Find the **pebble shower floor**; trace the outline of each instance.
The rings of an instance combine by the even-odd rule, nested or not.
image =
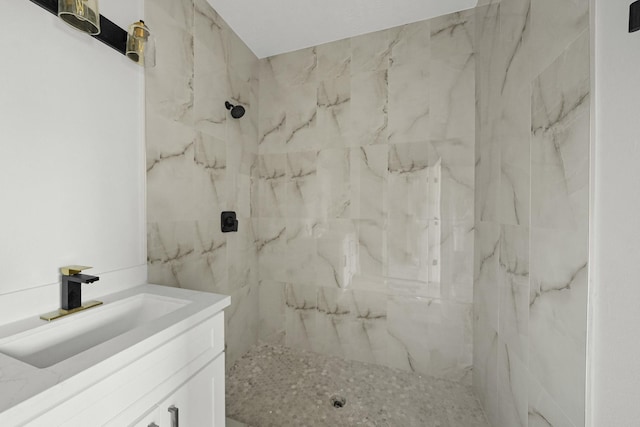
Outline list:
[[[488,427],[482,410],[470,387],[466,385],[380,366],[337,358],[275,345],[261,345],[255,347],[232,366],[227,372],[226,395],[226,413],[231,425],[258,427],[316,427],[363,426],[392,427]],[[345,399],[344,405],[336,405],[335,400]]]

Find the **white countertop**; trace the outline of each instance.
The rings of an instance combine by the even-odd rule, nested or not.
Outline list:
[[[107,377],[129,363],[183,332],[187,328],[221,311],[230,304],[230,296],[148,284],[139,286],[99,298],[105,304],[52,322],[62,322],[73,318],[73,321],[82,321],[82,316],[108,306],[112,303],[141,294],[149,294],[166,297],[188,300],[187,304],[144,325],[133,329],[47,368],[38,368],[0,353],[0,421],[6,418],[11,419],[23,411],[42,411],[59,401],[76,394],[89,385]],[[37,315],[0,326],[0,339],[48,324]]]

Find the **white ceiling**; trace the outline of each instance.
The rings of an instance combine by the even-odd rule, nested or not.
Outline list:
[[[257,56],[261,58],[397,26],[475,7],[477,0],[207,0],[214,8]]]

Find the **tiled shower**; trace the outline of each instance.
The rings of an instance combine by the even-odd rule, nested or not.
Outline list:
[[[588,217],[589,71],[589,12],[586,0],[484,0],[474,9],[258,60],[204,0],[148,0],[145,19],[157,36],[157,67],[147,71],[147,184],[149,282],[231,294],[233,303],[226,314],[228,367],[259,341],[410,371],[473,385],[492,426],[541,425],[583,425]],[[239,233],[220,233],[219,214],[234,209],[239,217]],[[240,121],[230,118],[223,102],[244,105],[248,112]]]

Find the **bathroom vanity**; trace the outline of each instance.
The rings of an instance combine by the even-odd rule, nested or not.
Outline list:
[[[228,296],[153,285],[144,285],[102,297],[103,305],[47,323],[36,316],[0,326],[0,426],[32,425],[37,426],[156,426],[161,427],[224,426],[224,308],[231,304]]]

